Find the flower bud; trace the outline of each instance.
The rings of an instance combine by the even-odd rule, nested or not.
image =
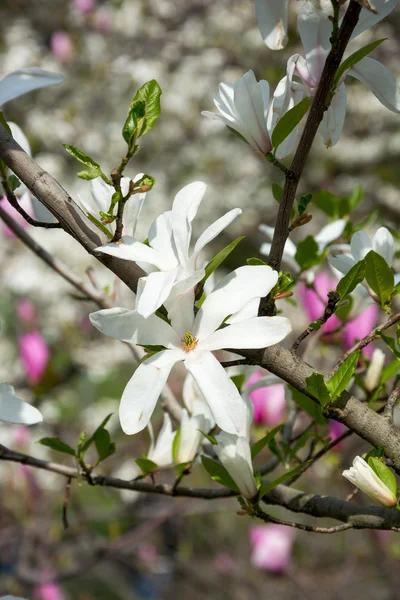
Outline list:
[[[342,475],[373,500],[382,505],[389,508],[396,506],[397,500],[394,494],[378,476],[373,469],[369,466],[365,460],[358,456],[356,456],[353,462],[353,466],[348,470],[343,471]]]
[[[375,349],[372,356],[371,361],[366,374],[365,383],[366,391],[370,392],[374,391],[378,386],[380,382],[381,375],[385,360],[385,354],[379,349]]]
[[[216,438],[218,445],[214,447],[216,453],[220,461],[234,481],[239,489],[242,496],[249,500],[255,499],[258,492],[254,478],[249,441],[243,436],[239,436],[222,431]]]

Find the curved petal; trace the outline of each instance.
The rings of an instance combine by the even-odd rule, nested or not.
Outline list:
[[[314,81],[314,88],[318,84],[327,56],[331,48],[330,38],[332,33],[332,22],[329,18],[332,13],[332,7],[330,3],[326,3],[323,7],[319,6],[315,6],[310,2],[305,2],[300,8],[298,16],[298,27],[302,42],[305,52],[308,70]]]
[[[147,345],[180,346],[181,342],[176,333],[169,324],[155,315],[145,318],[136,311],[126,309],[119,307],[101,310],[90,314],[89,317],[92,325],[105,335],[130,343]]]
[[[328,109],[324,114],[322,122],[321,122],[318,130],[324,141],[324,143],[328,148],[336,144],[339,140],[342,133],[346,113],[347,99],[346,88],[343,82],[337,89],[332,100],[331,104]]]
[[[173,236],[172,223],[171,221],[172,211],[166,211],[157,217],[151,226],[148,235],[149,244],[158,254],[163,256],[165,260],[165,263],[170,265],[170,268],[177,267],[179,263],[175,247]]]
[[[194,249],[194,255],[200,254],[200,251],[222,231],[239,216],[243,211],[239,208],[235,208],[228,212],[216,221],[211,225],[201,234],[196,243]]]
[[[379,62],[371,58],[366,57],[349,70],[348,74],[359,80],[366,85],[384,106],[393,112],[400,113],[400,84],[396,78],[389,69]]]
[[[15,396],[13,387],[5,383],[0,383],[0,421],[16,424],[32,425],[41,422],[43,418],[40,412],[33,406],[32,406]]]
[[[104,253],[117,258],[128,260],[145,262],[155,266],[161,270],[170,268],[164,259],[163,255],[158,253],[152,248],[140,242],[132,237],[124,235],[118,243],[110,243],[96,248],[96,251]]]
[[[237,269],[229,274],[220,281],[205,300],[196,317],[193,331],[194,335],[201,340],[206,338],[218,328],[226,317],[236,313],[242,309],[251,299],[264,297],[269,293],[276,283],[278,278],[278,273],[268,266],[245,266]]]
[[[148,317],[156,311],[167,299],[175,282],[177,270],[175,268],[168,271],[161,271],[150,273],[147,277],[141,278],[142,282],[141,292],[136,307],[138,313],[144,317]]]
[[[262,93],[253,71],[249,70],[234,84],[234,98],[235,106],[242,120],[246,130],[256,142],[257,149],[264,153],[270,152],[272,147],[267,128],[264,113],[264,109]]]
[[[124,390],[119,409],[119,415],[121,426],[124,432],[129,435],[135,434],[143,430],[149,422],[160,394],[168,378],[170,372],[173,365],[162,368],[154,366],[151,361],[151,357],[139,365]]]
[[[239,393],[237,388],[225,371],[219,362],[211,353],[206,351],[201,353],[195,352],[189,353],[185,361],[185,366],[194,378],[199,388],[211,410],[217,424],[222,429],[230,433],[237,433],[241,431],[244,426],[246,419],[245,407],[244,402]]]
[[[236,349],[255,349],[267,347],[276,344],[286,337],[293,330],[290,321],[284,317],[256,317],[251,319],[239,322],[219,330],[218,330],[199,343],[199,349],[215,350],[231,348]]]
[[[389,266],[392,266],[394,253],[394,242],[393,237],[389,230],[386,227],[382,227],[377,230],[372,242],[372,246],[373,250],[379,254],[385,259]]]
[[[11,133],[14,139],[22,148],[30,157],[31,155],[31,150],[29,142],[27,138],[20,127],[14,122],[8,121],[7,123],[11,129]]]
[[[255,5],[257,20],[261,35],[266,46],[273,50],[280,50],[286,45],[287,39],[288,5],[288,0],[255,0]]]
[[[181,264],[185,265],[188,259],[188,256],[192,230],[191,224],[195,217],[199,206],[204,196],[207,187],[206,184],[200,181],[196,181],[186,186],[179,191],[174,199],[172,209],[172,224],[174,239],[178,256]]]
[[[378,13],[375,14],[370,11],[366,9],[362,9],[359,17],[358,22],[352,34],[351,39],[353,39],[363,32],[372,27],[381,20],[385,17],[396,7],[400,0],[373,0],[373,5]]]
[[[241,310],[234,314],[228,319],[227,319],[226,323],[231,324],[254,318],[258,316],[258,310],[260,302],[260,298],[254,298],[244,306]]]
[[[20,69],[13,72],[8,75],[0,81],[0,106],[7,102],[36,89],[50,86],[61,83],[64,79],[62,75],[43,70],[37,67],[29,67],[31,68]]]
[[[348,256],[341,254],[343,255],[331,256],[328,257],[328,261],[332,266],[343,274],[345,274],[357,263],[352,257]]]
[[[179,282],[173,288],[169,298],[165,303],[170,321],[173,328],[182,339],[185,333],[192,330],[194,319],[194,305],[195,297],[194,288],[188,289],[181,293],[178,292]]]
[[[345,219],[340,219],[326,225],[315,237],[315,240],[319,246],[320,252],[324,250],[327,245],[337,239],[341,236],[347,223]]]
[[[139,217],[146,197],[146,193],[139,193],[131,196],[125,205],[124,214],[123,216],[124,232],[125,233],[131,236],[135,235],[137,223]],[[121,188],[124,196],[128,193],[130,182],[130,178],[124,177],[121,181]],[[139,173],[134,177],[133,182],[137,182],[143,177],[144,173]]]
[[[365,257],[372,248],[372,243],[368,235],[363,231],[358,231],[351,237],[351,249],[353,257],[355,262],[357,262],[365,258]]]
[[[115,191],[113,187],[104,182],[101,177],[97,177],[90,182],[90,189],[91,193],[95,206],[96,210],[91,211],[98,215],[101,212],[107,212],[109,208],[113,193]]]
[[[287,238],[284,249],[284,253],[289,257],[294,258],[295,254],[296,254],[297,248],[293,241],[289,238]],[[272,227],[263,224],[259,225],[259,230],[263,233],[272,241],[275,229]]]

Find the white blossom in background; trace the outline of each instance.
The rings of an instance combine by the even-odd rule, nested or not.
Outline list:
[[[287,42],[288,7],[289,0],[255,0],[255,6],[257,19],[260,32],[264,42],[270,49],[275,50],[283,49]]]
[[[14,388],[10,385],[6,383],[0,383],[0,421],[15,424],[31,425],[39,423],[43,420],[42,416],[39,410],[15,396]]]
[[[376,348],[373,353],[370,364],[369,364],[365,378],[365,387],[368,392],[374,391],[378,386],[380,382],[383,366],[384,368],[385,356],[384,352],[378,348]]]
[[[212,421],[208,420],[204,414],[198,413],[190,415],[186,409],[182,409],[182,419],[180,425],[179,444],[177,454],[177,463],[179,464],[189,462],[194,460],[198,452],[200,446],[204,439],[203,432],[208,434],[211,429]]]
[[[173,464],[172,447],[173,442],[176,432],[173,431],[171,419],[169,415],[165,412],[164,414],[163,423],[156,440],[155,439],[153,429],[150,421],[148,425],[151,441],[150,447],[146,457],[155,463],[160,467],[168,467]]]
[[[332,222],[325,226],[317,235],[313,236],[315,241],[318,245],[320,254],[325,250],[327,246],[341,236],[345,228],[347,221],[343,219],[339,219]],[[288,238],[285,244],[284,251],[282,259],[295,273],[300,271],[300,267],[295,260],[295,256],[297,251],[297,247],[295,243]],[[259,225],[259,230],[263,233],[272,241],[275,229],[264,224]],[[260,253],[264,255],[269,256],[271,248],[271,243],[263,243],[260,249]]]
[[[81,208],[86,214],[93,215],[96,219],[101,220],[100,212],[108,212],[113,194],[115,193],[114,187],[108,184],[99,177],[92,180],[90,184],[91,199],[87,200],[78,194],[78,202]],[[135,234],[137,223],[144,202],[146,197],[146,192],[132,195],[125,204],[123,216],[123,233],[130,236],[134,236]],[[129,190],[131,179],[127,177],[122,177],[120,182],[122,195],[126,196]],[[109,229],[111,233],[115,232],[116,225],[115,221],[104,225]],[[139,173],[131,180],[135,183],[139,181],[143,177],[144,173]]]
[[[215,437],[218,445],[214,446],[214,450],[220,461],[234,481],[239,489],[241,494],[250,501],[257,496],[257,487],[254,477],[249,440],[244,435],[240,436],[223,431]]]
[[[383,506],[390,508],[396,506],[397,500],[394,494],[378,476],[373,469],[369,466],[365,460],[358,456],[356,456],[353,462],[353,466],[348,470],[343,471],[342,475],[369,497]]]
[[[124,391],[121,401],[119,414],[122,428],[126,434],[134,434],[140,431],[147,425],[162,389],[174,364],[183,361],[186,368],[194,377],[217,423],[223,430],[235,433],[241,432],[246,419],[244,403],[236,387],[212,352],[223,348],[263,348],[277,343],[287,336],[291,329],[290,321],[283,317],[255,317],[218,329],[227,316],[238,312],[252,300],[266,296],[277,282],[278,273],[267,266],[245,266],[237,269],[222,279],[208,296],[194,317],[193,304],[186,309],[169,313],[171,325],[155,315],[145,318],[136,311],[119,308],[102,310],[90,315],[91,323],[104,334],[127,342],[147,346],[160,345],[166,348],[151,356],[139,365]]]
[[[332,267],[344,275],[358,262],[364,258],[372,250],[384,258],[390,267],[392,267],[395,248],[393,236],[387,228],[382,227],[377,230],[372,240],[364,231],[358,231],[352,236],[350,244],[333,246],[331,249],[333,256],[328,256],[328,261]],[[357,293],[361,295],[367,295],[366,289],[366,285],[359,284],[356,289]],[[400,273],[396,273],[394,277],[396,285],[400,280]],[[339,255],[334,253],[338,251],[342,252]]]
[[[200,251],[243,212],[239,208],[231,210],[208,227],[198,239],[191,253],[190,249],[192,224],[207,187],[203,182],[194,182],[184,187],[175,197],[171,211],[164,212],[156,219],[150,228],[148,236],[148,246],[131,236],[124,235],[120,242],[107,244],[96,250],[119,258],[147,263],[155,267],[157,271],[151,273],[139,281],[136,307],[139,314],[148,317],[164,303],[169,311],[175,308],[180,312],[181,308],[177,308],[177,298],[184,295],[196,285],[204,276],[204,270],[198,263]],[[169,306],[167,301],[170,296]]]
[[[330,38],[332,34],[332,3],[327,0],[320,1],[312,0],[301,5],[298,17],[298,27],[305,54],[305,58],[299,54],[294,55],[288,59],[284,93],[281,98],[281,103],[285,106],[293,94],[313,97],[320,80],[327,56],[331,48]],[[384,106],[393,112],[400,113],[400,86],[393,74],[382,64],[371,58],[365,57],[345,73],[335,92],[333,99],[319,127],[319,132],[328,148],[337,143],[341,135],[345,117],[347,100],[344,79],[349,75],[359,80],[367,86]],[[379,21],[393,10],[399,0],[379,0],[373,3],[377,10],[377,16],[363,8],[360,20],[352,36],[354,38]],[[294,80],[294,76],[298,77],[299,81]]]

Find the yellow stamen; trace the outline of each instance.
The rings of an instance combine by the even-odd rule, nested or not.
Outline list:
[[[195,337],[193,335],[190,331],[186,331],[183,337],[182,342],[182,346],[185,351],[188,352],[192,350],[196,347],[198,343],[198,339]]]

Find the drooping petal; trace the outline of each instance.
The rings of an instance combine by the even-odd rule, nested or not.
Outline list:
[[[343,128],[346,113],[347,97],[345,84],[343,82],[337,89],[330,105],[327,111],[325,111],[322,122],[321,122],[318,130],[323,139],[324,143],[328,148],[335,145],[339,140],[341,136]]]
[[[319,246],[319,251],[322,252],[327,245],[339,238],[342,234],[346,225],[347,221],[344,219],[340,219],[331,223],[326,226],[315,236],[315,240]]]
[[[177,267],[179,263],[175,247],[173,236],[172,222],[171,221],[172,211],[166,211],[157,217],[151,226],[148,235],[148,240],[151,247],[160,255],[164,257],[165,263],[169,265],[169,268]]]
[[[395,247],[393,237],[389,230],[384,227],[382,227],[377,230],[372,242],[372,246],[373,250],[379,254],[385,259],[389,266],[392,266]]]
[[[139,193],[131,196],[125,205],[123,219],[124,229],[124,233],[133,236],[135,235],[137,223],[139,217],[146,197],[146,193]],[[128,193],[130,181],[130,179],[125,177],[121,181],[121,188],[124,196]],[[144,173],[139,173],[134,177],[133,182],[137,182],[143,177]],[[127,190],[124,186],[127,186]]]
[[[135,434],[143,430],[147,425],[151,417],[160,394],[167,380],[173,364],[162,368],[154,366],[152,362],[153,357],[151,357],[139,365],[124,390],[119,409],[119,415],[121,426],[124,432],[129,435]]]
[[[346,274],[357,262],[351,257],[343,254],[335,256],[329,256],[328,261],[331,265],[341,273]]]
[[[255,5],[257,20],[261,35],[266,45],[273,50],[280,50],[286,45],[287,39],[288,5],[288,0],[255,0]]]
[[[30,157],[31,155],[31,150],[29,142],[27,138],[20,127],[14,122],[8,121],[7,123],[11,130],[12,135],[14,139],[22,148]],[[1,93],[1,86],[0,91]]]
[[[379,62],[371,58],[365,57],[351,69],[348,74],[359,80],[366,85],[384,106],[393,112],[400,113],[400,83],[389,69]]]
[[[179,191],[174,199],[172,209],[172,225],[175,244],[179,259],[181,264],[185,265],[188,259],[188,256],[192,230],[191,224],[197,213],[198,208],[207,188],[206,184],[200,181],[196,181],[186,186]]]
[[[158,253],[154,249],[125,234],[118,243],[110,243],[96,248],[96,251],[100,252],[122,259],[149,263],[157,267],[161,270],[170,268],[163,255]]]
[[[216,358],[209,351],[199,352],[188,352],[185,362],[185,366],[194,378],[200,390],[209,406],[218,426],[225,431],[232,433],[237,433],[241,431],[245,421],[245,408],[243,400],[240,395],[237,388]]]
[[[136,308],[137,312],[144,317],[148,317],[156,311],[167,299],[175,282],[177,270],[175,268],[167,271],[159,271],[151,273],[146,277],[142,278],[142,284],[140,296]]]
[[[0,383],[0,421],[17,424],[32,425],[41,422],[43,418],[40,412],[34,407],[15,396],[13,387],[5,383]]]
[[[149,345],[180,346],[181,342],[176,333],[169,324],[155,315],[150,315],[147,319],[135,311],[119,307],[114,308],[101,310],[89,315],[92,325],[105,335],[130,343]]]
[[[227,319],[226,323],[231,324],[250,319],[254,318],[258,316],[258,310],[260,302],[260,298],[254,298],[247,303],[241,310],[234,314],[228,319]]]
[[[195,245],[193,254],[198,255],[203,248],[218,235],[222,231],[239,216],[243,212],[239,207],[228,212],[208,227],[206,229],[200,236],[197,241]]]
[[[160,467],[167,467],[173,464],[172,447],[173,442],[176,432],[173,432],[171,419],[167,412],[164,413],[163,423],[155,442],[151,424],[149,421],[149,431],[151,431],[151,445],[147,457],[148,459],[153,461]]]
[[[351,239],[351,249],[353,257],[355,262],[357,262],[365,258],[365,257],[372,248],[372,243],[369,237],[365,232],[360,230],[353,235]]]
[[[373,0],[372,4],[375,8],[377,12],[376,14],[366,9],[362,9],[356,26],[352,34],[351,39],[353,39],[363,32],[372,27],[389,14],[396,7],[400,0]]]
[[[196,317],[193,331],[194,335],[200,339],[204,339],[216,330],[227,316],[234,314],[241,310],[251,299],[264,297],[269,293],[276,283],[278,278],[278,273],[268,266],[245,266],[237,269],[229,274],[220,281],[205,300]]]
[[[93,201],[95,206],[95,210],[90,211],[98,218],[100,212],[107,212],[109,208],[112,196],[115,191],[113,187],[104,182],[101,177],[97,177],[90,182],[90,189]]]
[[[304,2],[300,8],[298,18],[298,27],[302,42],[305,52],[308,69],[314,81],[314,88],[318,84],[327,56],[331,48],[330,38],[332,33],[332,22],[329,18],[332,13],[332,6],[328,3],[317,6],[310,2]]]
[[[235,349],[253,349],[267,347],[275,344],[279,342],[287,336],[291,332],[292,328],[290,321],[284,317],[255,317],[255,318],[239,322],[224,328],[216,331],[207,338],[202,340],[199,344],[199,349],[215,350],[232,348]]]
[[[0,107],[7,102],[36,89],[50,86],[61,83],[64,79],[60,74],[47,71],[45,71],[37,67],[29,67],[31,68],[20,69],[13,72],[8,75],[0,81]]]
[[[265,120],[262,93],[253,71],[250,70],[234,84],[234,98],[235,106],[242,120],[246,130],[254,140],[256,145],[252,144],[255,150],[265,153],[269,152],[272,148]]]

